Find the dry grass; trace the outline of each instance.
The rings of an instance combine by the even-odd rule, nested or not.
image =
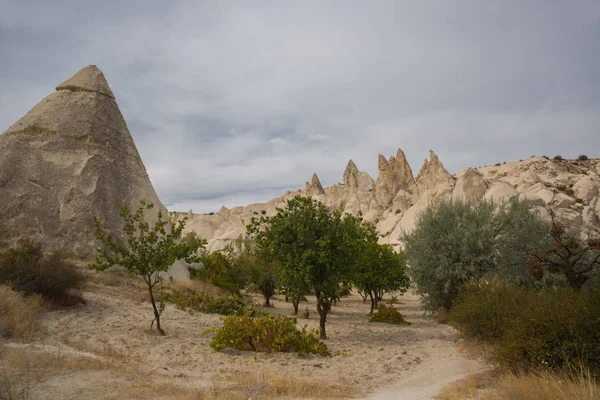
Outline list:
[[[32,338],[38,330],[38,317],[40,309],[42,305],[42,299],[40,295],[33,295],[26,297],[7,286],[0,286],[0,337],[28,340]]]
[[[203,399],[233,400],[250,398],[254,400],[288,398],[325,399],[341,399],[354,397],[352,392],[348,389],[338,385],[334,386],[315,380],[311,380],[277,375],[266,373],[261,373],[257,374],[235,375],[229,377],[226,381],[220,382],[213,382],[212,390],[205,394]]]
[[[587,373],[580,373],[568,375],[546,371],[527,374],[523,373],[501,372],[494,370],[471,375],[464,379],[446,386],[434,399],[441,400],[457,400],[468,399],[491,400],[543,400],[547,399],[558,400],[600,400],[600,384]]]
[[[550,372],[541,372],[530,374],[506,374],[500,377],[494,385],[494,389],[487,398],[491,400],[535,400],[542,399],[565,400],[596,400],[600,399],[600,384],[592,379],[587,373],[580,373],[576,375],[567,376]]]
[[[32,393],[39,384],[51,376],[84,370],[96,370],[105,368],[105,363],[97,359],[85,357],[77,357],[67,356],[58,352],[51,353],[34,351],[21,348],[11,348],[1,347],[0,352],[0,399],[32,399]]]

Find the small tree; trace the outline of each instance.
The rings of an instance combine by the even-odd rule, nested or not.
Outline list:
[[[240,264],[240,257],[235,251],[233,245],[229,244],[223,249],[212,252],[204,251],[201,253],[200,260],[205,267],[197,271],[196,276],[200,279],[209,282],[222,289],[234,294],[239,295],[241,290],[247,285],[249,276],[249,271],[246,265]]]
[[[363,248],[359,257],[352,282],[359,291],[368,295],[371,301],[371,314],[378,308],[378,304],[382,299],[384,294],[391,291],[401,291],[403,294],[408,288],[411,282],[405,272],[406,264],[403,253],[396,253],[390,244],[381,245],[376,242],[367,242]]]
[[[582,226],[574,226],[568,227],[558,219],[556,210],[548,205],[547,210],[551,221],[547,226],[547,233],[551,240],[548,246],[532,250],[529,254],[528,261],[531,275],[539,282],[554,284],[552,277],[558,276],[565,280],[568,285],[575,289],[580,289],[591,279],[595,276],[600,279],[600,242],[598,238],[590,237],[589,230],[585,230]]]
[[[166,271],[177,260],[183,259],[189,263],[199,262],[198,249],[204,246],[206,242],[193,235],[189,235],[182,241],[182,233],[187,219],[177,220],[173,217],[169,222],[163,218],[162,212],[158,211],[156,221],[152,227],[145,219],[145,212],[154,208],[152,203],[148,204],[142,200],[138,209],[132,213],[127,204],[123,206],[119,214],[123,221],[123,231],[126,237],[127,244],[123,245],[113,240],[112,236],[102,230],[101,222],[98,218],[94,217],[96,236],[102,245],[97,250],[97,256],[95,262],[89,265],[92,270],[103,271],[115,265],[123,266],[132,276],[138,275],[142,277],[146,283],[154,314],[154,319],[151,323],[151,327],[156,320],[157,330],[161,335],[165,334],[160,324],[160,312],[156,304],[153,289],[161,281],[160,272]]]

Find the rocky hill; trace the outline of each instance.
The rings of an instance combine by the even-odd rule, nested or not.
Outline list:
[[[208,239],[210,250],[220,249],[246,232],[245,227],[255,213],[265,210],[268,215],[273,215],[286,200],[298,194],[308,195],[321,201],[330,207],[342,207],[344,211],[355,215],[361,212],[365,219],[376,223],[381,234],[388,234],[380,241],[398,245],[398,237],[402,231],[414,229],[415,222],[420,212],[444,199],[458,199],[473,202],[484,199],[502,202],[515,195],[536,207],[543,218],[547,218],[546,205],[551,205],[562,219],[571,225],[583,226],[593,232],[600,232],[600,204],[599,198],[600,176],[600,159],[575,160],[551,159],[539,157],[478,168],[467,168],[454,175],[447,171],[435,153],[431,151],[415,178],[403,152],[399,149],[396,155],[387,159],[381,154],[378,160],[378,175],[375,180],[365,172],[361,172],[351,159],[348,163],[343,176],[343,184],[323,187],[317,175],[313,174],[311,181],[302,189],[262,203],[228,209],[223,207],[214,215],[187,213],[189,230],[195,231],[202,237]]]

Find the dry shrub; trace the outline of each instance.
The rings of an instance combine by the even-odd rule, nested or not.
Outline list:
[[[31,339],[35,334],[38,329],[38,324],[37,319],[42,303],[41,295],[33,295],[26,297],[22,294],[13,290],[7,286],[0,286],[0,337],[22,339]]]
[[[81,291],[85,282],[85,276],[76,265],[66,259],[59,253],[45,255],[40,244],[27,243],[18,248],[9,250],[0,254],[0,284],[7,284],[14,289],[27,295],[39,294],[47,300],[57,305],[71,305],[83,301]]]
[[[260,373],[258,374],[238,374],[230,377],[224,382],[214,382],[212,391],[206,394],[204,399],[236,400],[241,399],[249,399],[258,400],[280,398],[327,399],[338,399],[355,397],[357,393],[353,393],[348,388],[340,385],[328,385],[321,381],[294,377],[283,376],[266,373]]]

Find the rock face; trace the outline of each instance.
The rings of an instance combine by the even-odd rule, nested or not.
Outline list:
[[[55,92],[45,98],[0,136],[0,248],[14,245],[25,239],[41,242],[47,250],[65,251],[82,259],[94,257],[97,244],[94,234],[93,216],[99,217],[104,227],[118,240],[121,236],[120,231],[121,221],[118,215],[121,205],[126,204],[136,209],[141,198],[154,204],[156,210],[166,211],[156,194],[113,94],[102,72],[96,66],[87,66],[57,87]]]
[[[365,219],[376,223],[380,234],[389,234],[380,241],[398,246],[400,233],[414,229],[419,213],[443,200],[457,200],[475,202],[484,199],[502,203],[515,195],[538,209],[542,217],[548,217],[544,207],[549,204],[558,209],[565,222],[572,224],[584,224],[588,229],[600,232],[600,202],[599,197],[600,179],[599,174],[600,160],[594,158],[584,162],[573,160],[550,160],[543,157],[533,157],[527,160],[490,167],[467,168],[453,176],[448,172],[436,154],[432,150],[415,178],[402,150],[398,150],[397,154],[387,159],[381,154],[378,159],[378,176],[375,181],[366,172],[361,172],[353,161],[349,161],[343,176],[344,185],[334,185],[323,188],[315,174],[306,188],[263,203],[229,209],[224,208],[215,215],[192,215],[188,224],[189,228],[208,240],[210,250],[221,248],[246,232],[245,227],[254,213],[264,210],[271,216],[289,198],[297,194],[308,195],[323,202],[330,208],[342,206],[345,212],[356,214],[361,213]]]

